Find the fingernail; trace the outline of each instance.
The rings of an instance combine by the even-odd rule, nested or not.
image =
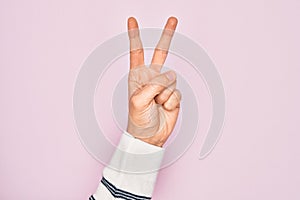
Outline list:
[[[166,73],[167,78],[171,81],[175,80],[176,76],[175,72],[174,71],[170,71]]]

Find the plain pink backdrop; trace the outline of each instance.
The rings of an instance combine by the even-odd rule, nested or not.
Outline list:
[[[75,0],[49,1],[28,0],[30,1],[2,0],[0,4],[0,178],[0,199],[7,200],[27,199],[62,200],[85,200],[97,187],[103,167],[92,158],[82,146],[77,135],[73,119],[72,98],[74,84],[82,62],[95,47],[115,35],[126,30],[126,19],[132,15],[137,17],[141,27],[161,27],[171,14],[179,19],[178,31],[188,36],[204,47],[215,63],[223,79],[227,100],[226,121],[221,139],[212,154],[204,160],[198,160],[201,141],[197,140],[181,159],[170,167],[161,171],[153,198],[160,200],[198,199],[213,200],[226,199],[230,200],[283,199],[295,200],[300,198],[299,192],[300,178],[299,130],[300,96],[300,41],[299,36],[300,2],[296,0],[254,0],[242,1],[238,0],[184,1],[173,0],[169,1],[156,0],[148,1],[137,0],[115,1],[79,1]]]

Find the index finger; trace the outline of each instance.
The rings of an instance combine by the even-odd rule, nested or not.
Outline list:
[[[164,64],[167,57],[168,52],[170,44],[178,22],[177,18],[173,17],[170,17],[167,22],[164,29],[160,39],[155,49],[151,63],[151,68],[159,72],[161,69],[163,64]]]
[[[128,17],[128,34],[130,42],[130,69],[132,69],[138,66],[140,66],[144,65],[144,55],[143,46],[140,37],[138,24],[135,18],[134,17],[130,17],[129,19]]]

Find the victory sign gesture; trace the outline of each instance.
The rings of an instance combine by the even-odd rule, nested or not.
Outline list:
[[[180,107],[181,94],[176,88],[176,74],[173,70],[162,73],[160,72],[167,57],[171,40],[177,25],[177,20],[174,16],[169,18],[162,33],[161,37],[155,49],[150,66],[145,66],[144,59],[144,51],[140,37],[138,24],[135,18],[131,17],[128,20],[128,34],[130,42],[130,69],[128,79],[128,86],[129,108],[127,132],[139,139],[150,144],[162,147],[167,140],[173,130],[177,120]]]

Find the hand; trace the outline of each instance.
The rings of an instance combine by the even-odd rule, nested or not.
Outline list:
[[[130,41],[130,70],[128,80],[128,86],[129,108],[127,132],[131,134],[135,137],[152,145],[161,146],[165,143],[172,132],[176,123],[180,107],[181,94],[176,88],[176,73],[173,71],[167,71],[165,74],[160,72],[167,56],[172,37],[177,25],[177,20],[174,16],[169,18],[159,41],[154,52],[150,67],[146,67],[144,63],[144,53],[142,43],[139,34],[138,24],[135,18],[132,17],[128,19],[128,33]]]

